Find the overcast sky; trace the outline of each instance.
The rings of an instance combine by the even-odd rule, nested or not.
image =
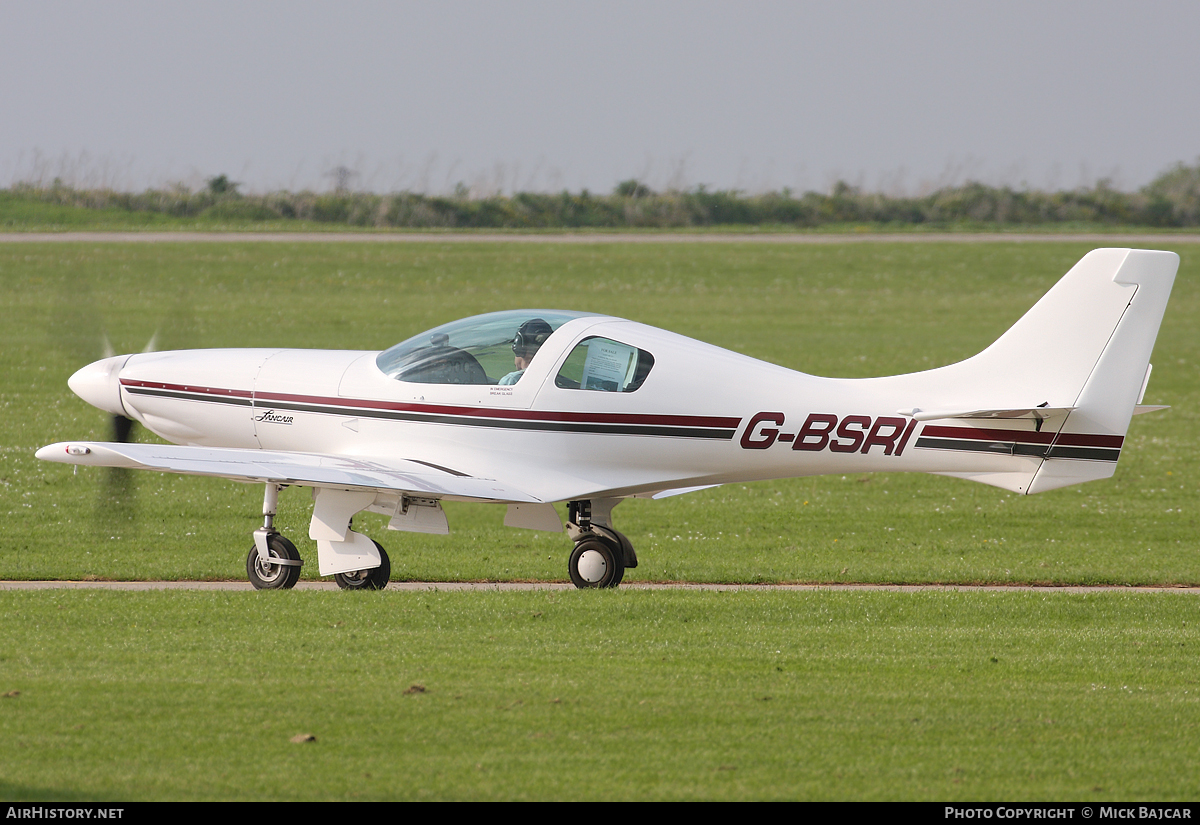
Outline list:
[[[1122,189],[1136,189],[1176,162],[1200,161],[1200,1],[944,2],[729,2],[693,0],[355,2],[219,0],[200,2],[2,0],[0,15],[0,185],[59,177],[77,185],[138,189],[181,181],[194,187],[224,173],[250,191],[332,187],[336,166],[353,169],[352,188],[446,192],[461,181],[476,192],[527,190],[608,192],[621,180],[636,177],[655,187],[826,190],[839,178],[877,191],[910,193],[969,179],[1016,186],[1071,188],[1109,177]]]

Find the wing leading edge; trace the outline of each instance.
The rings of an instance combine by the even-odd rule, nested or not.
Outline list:
[[[61,442],[41,448],[36,454],[39,459],[70,464],[155,470],[163,472],[216,477],[240,481],[409,493],[436,498],[451,498],[494,502],[541,503],[540,499],[496,480],[472,477],[453,470],[414,460],[374,461],[322,454],[229,448],[210,448],[170,445],[93,442]]]

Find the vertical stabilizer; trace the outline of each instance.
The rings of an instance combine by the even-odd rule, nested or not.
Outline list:
[[[1086,255],[1059,285],[1081,272],[1080,281],[1092,281],[1089,295],[1061,304],[1060,329],[1047,331],[1073,362],[1069,379],[1061,389],[1074,397],[1068,405],[1075,408],[1067,417],[1027,492],[1034,493],[1112,476],[1136,404],[1144,390],[1152,351],[1179,264],[1177,254],[1161,251],[1100,249]],[[1040,301],[1026,318],[1043,305]]]
[[[1087,254],[1000,338],[978,355],[958,363],[916,375],[926,384],[919,389],[927,407],[911,412],[918,421],[949,421],[920,431],[915,445],[918,449],[1011,451],[1013,466],[947,470],[943,473],[1030,494],[1113,475],[1129,424],[1148,382],[1150,357],[1179,264],[1179,257],[1172,252],[1100,248]]]

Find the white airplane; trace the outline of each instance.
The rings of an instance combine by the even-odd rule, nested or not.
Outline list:
[[[1149,360],[1180,259],[1172,252],[1098,248],[1084,257],[1017,323],[982,353],[959,363],[913,374],[863,379],[832,379],[803,374],[642,324],[603,315],[552,310],[502,311],[444,324],[380,352],[279,349],[222,349],[133,354],[104,358],[74,373],[68,385],[82,400],[115,416],[134,419],[172,444],[65,442],[43,447],[36,456],[55,462],[212,476],[265,485],[263,518],[245,567],[256,588],[290,588],[300,578],[300,554],[272,525],[281,488],[311,487],[315,504],[308,535],[316,541],[319,571],[346,588],[384,588],[391,565],[381,545],[350,528],[354,515],[365,510],[389,515],[388,529],[447,534],[442,500],[508,503],[505,525],[560,532],[564,527],[553,503],[568,502],[569,576],[577,587],[614,587],[638,560],[629,539],[613,527],[612,509],[626,497],[662,497],[728,483],[832,473],[917,471],[974,480],[1027,495],[1113,475],[1132,414],[1162,407],[1140,407],[1150,373]]]

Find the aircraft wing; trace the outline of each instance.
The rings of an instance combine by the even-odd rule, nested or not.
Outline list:
[[[482,501],[538,503],[542,500],[493,479],[478,478],[447,468],[416,460],[376,461],[324,454],[247,449],[97,442],[61,442],[41,448],[35,455],[40,459],[70,464],[155,470],[174,473],[217,477],[246,482],[269,482],[301,486],[368,489],[409,493],[437,498],[449,497]]]

